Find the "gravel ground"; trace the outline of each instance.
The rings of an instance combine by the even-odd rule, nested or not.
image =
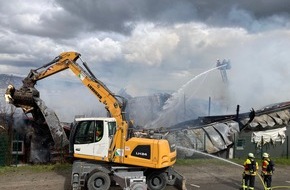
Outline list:
[[[178,165],[174,168],[186,178],[186,186],[188,190],[209,190],[213,189],[218,190],[238,190],[241,186],[241,179],[242,167],[230,164],[216,164],[212,163],[206,164],[195,164],[191,166],[182,166]],[[5,190],[70,190],[70,170],[44,172],[26,171],[8,172],[0,175],[0,190]],[[290,166],[281,166],[277,165],[273,178],[273,186],[276,189],[290,189]],[[263,186],[258,176],[256,178],[256,186],[255,190],[263,190]],[[166,190],[174,190],[174,187],[167,187]],[[288,188],[278,188],[278,186],[288,186]],[[121,190],[115,187],[110,189]]]

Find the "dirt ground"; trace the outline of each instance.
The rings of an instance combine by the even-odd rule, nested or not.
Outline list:
[[[186,179],[186,186],[188,190],[234,190],[238,190],[241,186],[241,179],[242,167],[230,164],[220,164],[218,165],[210,163],[210,164],[195,165],[189,166],[175,166],[175,170],[182,174]],[[33,171],[26,171],[10,172],[0,175],[0,190],[8,190],[12,189],[17,190],[70,190],[70,170],[64,170],[60,171],[43,172],[41,173]],[[290,166],[281,166],[277,165],[276,170],[273,176],[273,186],[276,189],[290,189]],[[264,190],[261,181],[257,175],[256,180],[256,190]],[[166,190],[174,190],[175,188],[171,187],[167,187]],[[284,188],[278,188],[278,186],[284,186]],[[120,190],[121,188],[115,188],[110,189],[116,189]]]

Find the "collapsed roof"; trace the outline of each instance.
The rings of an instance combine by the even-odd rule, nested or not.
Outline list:
[[[200,117],[196,120],[192,120],[180,123],[167,129],[170,131],[167,138],[176,142],[176,145],[188,148],[188,150],[184,149],[182,150],[185,155],[191,156],[193,152],[189,149],[200,150],[209,153],[216,153],[220,151],[225,150],[233,145],[235,135],[243,130],[247,132],[255,132],[252,136],[252,142],[256,143],[260,145],[263,139],[263,144],[275,141],[276,138],[280,138],[283,141],[285,137],[285,127],[288,127],[290,116],[290,102],[282,102],[280,103],[270,105],[256,111],[252,110],[251,112],[240,114],[238,112],[234,115]],[[264,139],[260,137],[264,135]]]

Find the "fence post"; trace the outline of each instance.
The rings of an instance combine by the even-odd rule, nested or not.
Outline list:
[[[260,155],[262,159],[263,150],[263,147],[264,143],[263,136],[261,136],[261,152],[259,153],[262,155]]]
[[[61,145],[61,163],[64,163],[64,151],[63,148],[64,150],[63,141],[63,136],[62,134]]]
[[[233,158],[236,158],[236,133],[234,133],[234,140],[233,153]]]
[[[287,143],[286,146],[287,150],[286,151],[287,155],[287,159],[289,159],[289,141],[288,134],[286,138]]]
[[[204,132],[204,147],[203,148],[206,153],[206,132]]]

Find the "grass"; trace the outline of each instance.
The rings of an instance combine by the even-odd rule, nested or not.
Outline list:
[[[178,165],[196,165],[211,164],[215,164],[224,165],[229,164],[227,163],[229,162],[218,159],[215,159],[210,158],[206,159],[178,159],[176,163]],[[238,164],[242,164],[243,162],[243,160],[239,159],[232,159],[227,161],[233,162]]]
[[[14,166],[10,166],[0,167],[0,175],[9,172],[27,171],[40,172],[59,171],[71,170],[72,165],[67,163],[62,164],[60,163],[56,163],[58,164],[36,165],[32,165]]]
[[[276,163],[274,164],[282,165],[286,165],[290,166],[290,159],[284,158],[276,158],[278,159],[274,158],[273,161]]]
[[[9,172],[29,171],[38,172],[62,171],[67,171],[71,170],[72,165],[68,163],[58,163],[56,164],[38,165],[34,165],[14,166],[10,166],[0,167],[0,175]],[[213,164],[224,165],[229,164],[226,162],[218,159],[214,159],[210,158],[211,159],[178,159],[176,163],[177,166],[191,166],[198,165]],[[273,159],[276,165],[279,165],[290,166],[290,159],[284,158],[275,158]],[[229,161],[242,165],[244,161],[243,159],[231,159]],[[258,163],[259,162],[261,160],[257,159]]]
[[[190,165],[207,164],[218,164],[222,165],[224,164],[228,164],[227,162],[217,159],[209,158],[207,159],[178,159],[176,163],[178,165]],[[274,163],[277,165],[281,165],[290,166],[290,159],[284,158],[273,158]],[[229,161],[242,165],[246,158],[244,159],[229,159]],[[256,160],[259,164],[261,161],[260,159],[256,159]]]

